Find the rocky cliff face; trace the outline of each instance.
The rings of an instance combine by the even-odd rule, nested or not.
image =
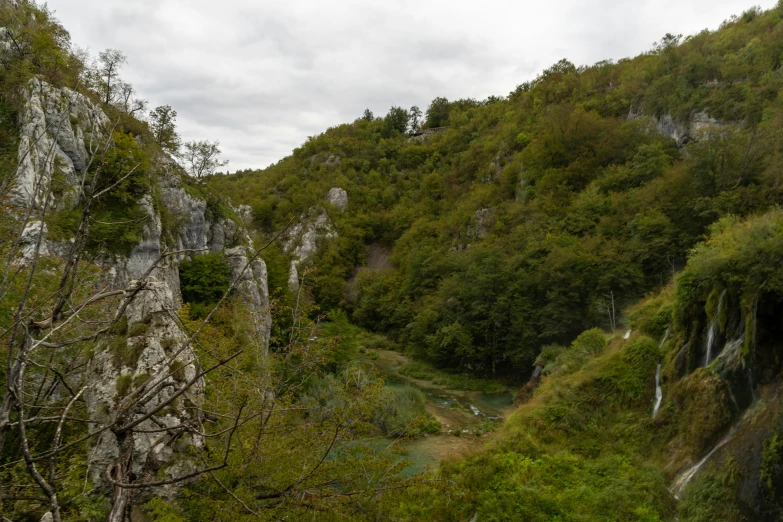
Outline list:
[[[11,191],[10,202],[20,207],[43,206],[42,195],[54,176],[63,176],[66,188],[52,204],[61,208],[71,200],[80,182],[80,175],[86,170],[91,156],[108,130],[109,121],[105,114],[86,97],[67,88],[56,88],[38,79],[32,79],[28,85],[26,94],[27,102],[21,115],[20,128],[19,165],[16,176],[16,182]]]
[[[110,422],[124,401],[135,400],[147,390],[156,389],[123,422],[133,422],[153,412],[185,386],[189,391],[138,425],[130,443],[134,474],[139,477],[178,477],[195,468],[192,447],[204,444],[193,428],[201,421],[194,412],[204,392],[204,382],[186,384],[196,376],[199,362],[176,315],[182,303],[178,267],[180,261],[206,252],[224,252],[229,263],[235,295],[246,307],[254,333],[253,344],[266,355],[271,324],[266,266],[259,257],[250,262],[256,252],[240,218],[211,208],[206,200],[189,194],[183,186],[181,175],[171,159],[160,157],[153,189],[160,196],[156,201],[148,194],[138,202],[147,214],[141,240],[127,256],[102,256],[96,262],[105,270],[107,286],[125,290],[129,302],[111,333],[97,340],[87,374],[86,401],[91,420],[99,427]],[[109,131],[110,123],[104,112],[85,97],[66,88],[56,88],[37,79],[30,82],[20,124],[19,168],[8,199],[23,214],[30,210],[35,217],[47,202],[49,207],[60,209],[77,204],[82,177],[89,167],[90,158]],[[44,233],[40,255],[65,256],[70,242],[48,241],[46,226],[33,216],[25,228],[18,262],[24,264],[32,259],[39,233]],[[106,484],[107,467],[117,460],[122,442],[109,431],[104,432],[90,451],[91,474],[96,485]],[[152,492],[156,496],[171,496],[177,486],[166,486]],[[64,186],[54,195],[44,196],[53,179]]]
[[[316,252],[321,242],[338,237],[334,225],[323,207],[314,207],[302,216],[299,223],[293,226],[287,236],[287,240],[284,244],[284,250],[292,257],[289,272],[289,286],[293,289],[298,288],[301,271]],[[343,213],[348,207],[348,193],[343,189],[335,187],[330,190],[325,201]]]
[[[658,118],[654,118],[655,128],[657,132],[674,140],[679,149],[689,142],[694,141],[699,141],[709,137],[709,135],[720,131],[732,124],[728,122],[723,122],[711,117],[705,110],[694,114],[688,122],[683,122],[675,120],[670,114],[665,114]],[[644,117],[645,115],[631,111],[628,116],[628,120],[636,120]]]

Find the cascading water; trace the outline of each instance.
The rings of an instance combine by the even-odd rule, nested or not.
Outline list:
[[[656,383],[656,400],[652,416],[653,420],[656,417],[662,402],[663,395],[661,386],[660,381],[662,365],[660,362],[657,367],[656,375],[655,379]]]
[[[670,489],[676,500],[680,500],[680,496],[682,492],[687,485],[693,478],[704,464],[721,448],[731,440],[736,432],[738,426],[735,426],[708,454],[697,463],[684,471],[675,481]]]
[[[727,342],[723,350],[719,353],[718,357],[724,359],[730,359],[738,352],[738,348],[743,345],[745,340],[744,334],[737,339]]]
[[[748,408],[740,421],[735,424],[724,438],[698,462],[681,473],[671,486],[670,491],[678,501],[684,489],[707,461],[719,450],[731,441],[744,420],[753,408]],[[741,328],[739,337],[726,343],[722,351],[718,356],[722,359],[731,359],[736,357],[740,348],[745,342],[748,335],[751,345],[755,345],[756,335],[757,308],[762,289],[766,283],[766,280],[758,289],[754,298],[751,321],[746,328]],[[717,325],[725,298],[726,291],[724,290],[720,297],[716,313],[711,319],[707,339],[707,365],[711,362],[713,345],[715,341]],[[753,403],[756,402],[753,379],[752,368],[748,367],[748,377]],[[731,397],[738,409],[740,409],[732,393]]]
[[[661,375],[662,363],[659,363],[657,368],[655,380],[656,384],[656,400],[652,416],[653,420],[655,418],[659,410],[660,406],[662,402],[663,396],[661,384]],[[662,349],[669,335],[670,331],[670,327],[667,327],[666,331],[659,345],[659,351]]]
[[[538,365],[540,366],[536,366],[530,380],[532,381],[533,380],[538,379],[543,369],[543,366]]]
[[[624,335],[623,338],[624,339],[626,340],[630,338],[632,332],[633,331],[629,329]]]
[[[697,474],[700,469],[715,453],[732,440],[737,431],[752,409],[748,409],[740,420],[734,425],[726,436],[720,440],[716,446],[704,457],[698,462],[681,473],[674,482],[669,490],[673,495],[676,500],[680,500],[680,496],[687,485],[693,478]]]
[[[712,350],[717,332],[718,323],[724,302],[726,295],[726,290],[724,289],[720,296],[717,309],[710,321],[706,343],[706,355],[705,366],[708,366],[712,360]]]

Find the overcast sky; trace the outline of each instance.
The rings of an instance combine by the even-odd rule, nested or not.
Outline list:
[[[106,48],[120,49],[129,57],[123,75],[153,107],[167,103],[178,111],[178,126],[183,139],[219,139],[230,170],[264,167],[286,156],[311,135],[323,132],[327,127],[357,119],[368,106],[377,116],[384,115],[391,105],[426,107],[434,97],[461,98],[506,94],[564,56],[578,65],[633,56],[648,49],[667,32],[693,34],[705,28],[716,29],[723,20],[752,6],[751,0],[471,0],[220,0],[48,0],[48,4],[71,33],[74,44],[89,49],[93,55]],[[760,1],[761,8],[772,8],[776,0]]]

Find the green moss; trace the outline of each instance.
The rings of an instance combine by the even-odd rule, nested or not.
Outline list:
[[[681,522],[713,522],[717,520],[726,521],[741,521],[745,519],[736,507],[736,495],[726,482],[723,475],[715,472],[698,474],[685,491],[679,507],[679,518]]]
[[[160,216],[162,232],[164,237],[168,237],[176,231],[180,224],[176,216],[163,201],[163,198],[160,185],[155,183],[152,190],[153,206]]]
[[[641,301],[630,309],[628,313],[628,317],[631,328],[635,331],[639,331],[654,338],[660,338],[668,327],[673,323],[674,316],[675,298],[674,285],[669,285],[656,294]]]
[[[776,433],[764,441],[760,474],[761,481],[766,487],[771,497],[775,499],[778,493],[777,488],[783,477],[783,439]]]
[[[671,401],[672,411],[664,412],[664,416],[672,416],[677,425],[677,431],[682,436],[677,449],[695,458],[709,449],[731,423],[733,407],[730,391],[726,383],[707,369],[701,368],[683,379],[672,383],[667,400]]]
[[[60,157],[56,157],[54,161],[54,166],[51,183],[51,189],[55,198],[59,200],[58,203],[62,204],[62,199],[64,194],[70,187],[67,179],[63,170],[65,163]],[[69,206],[66,201],[65,208]]]

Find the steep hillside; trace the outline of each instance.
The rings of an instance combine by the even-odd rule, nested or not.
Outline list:
[[[411,132],[397,107],[384,118],[365,117],[317,135],[271,168],[211,179],[210,186],[249,206],[262,237],[321,216],[329,231],[312,235],[318,246],[306,261],[314,268],[305,279],[321,309],[343,308],[358,325],[390,336],[412,355],[458,374],[486,375],[527,383],[517,397],[523,405],[481,452],[441,466],[436,485],[385,499],[391,518],[437,520],[780,520],[780,432],[783,420],[777,398],[780,387],[781,288],[781,159],[783,7],[764,12],[751,10],[722,24],[721,29],[684,38],[668,35],[649,52],[632,59],[578,68],[563,60],[505,97],[482,101],[434,99],[426,114],[425,133]],[[271,285],[282,296],[288,283],[287,247],[271,256]],[[347,193],[347,206],[323,203],[336,186]]]
[[[270,302],[263,245],[254,246],[244,208],[236,208],[180,165],[170,107],[157,108],[144,120],[145,104],[118,74],[124,59],[117,50],[103,51],[95,64],[71,48],[68,34],[46,7],[27,0],[0,0],[0,319],[0,395],[0,513],[4,520],[216,520],[236,520],[236,505],[258,519],[257,510],[274,519],[317,508],[343,520],[378,489],[402,482],[396,457],[366,455],[348,443],[382,433],[385,425],[406,433],[428,419],[416,394],[402,421],[394,408],[402,398],[358,367],[335,363],[335,336],[324,334],[310,317],[307,303],[289,310]],[[288,321],[275,331],[288,339],[269,350],[273,310]]]
[[[685,38],[668,35],[649,52],[635,58],[578,68],[564,59],[502,99],[448,101],[438,98],[429,106],[425,127],[446,127],[439,132],[408,137],[405,111],[395,108],[384,118],[363,118],[313,137],[289,156],[266,170],[210,179],[211,187],[252,208],[255,225],[268,237],[317,206],[334,186],[346,190],[349,202],[346,212],[325,207],[339,238],[323,242],[323,249],[313,259],[312,292],[322,309],[344,308],[359,325],[390,335],[419,357],[443,367],[525,380],[543,345],[568,343],[590,326],[621,329],[620,310],[668,283],[684,266],[689,250],[702,239],[709,225],[724,216],[750,216],[780,203],[780,63],[783,27],[779,8],[766,12],[751,10],[713,30]],[[388,251],[389,261],[382,270],[367,267],[369,252]],[[272,268],[272,287],[285,287],[284,269]]]
[[[538,387],[483,450],[465,460],[452,462],[442,467],[441,478],[454,486],[447,495],[424,491],[400,505],[399,516],[430,520],[492,520],[765,521],[780,520],[783,509],[778,492],[782,484],[780,436],[783,428],[781,339],[781,265],[776,261],[783,253],[783,215],[778,209],[746,221],[728,217],[712,227],[709,240],[696,248],[675,283],[635,306],[630,313],[632,333],[610,337],[595,329],[584,332],[567,348],[546,348],[537,362],[545,367]]]
[[[0,0],[0,356],[9,362],[0,369],[0,514],[10,520],[278,520],[775,521],[783,519],[783,377],[783,134],[783,5],[765,12],[753,8],[719,27],[687,38],[669,35],[637,58],[579,68],[564,59],[506,96],[477,101],[433,99],[421,126],[418,112],[393,107],[383,119],[369,114],[313,138],[269,169],[224,176],[186,170],[171,106],[148,110],[116,73],[123,55],[107,49],[94,64],[70,47],[69,35],[47,9],[29,0]],[[445,444],[470,439],[437,468],[415,474],[404,457],[416,441]],[[509,387],[518,388],[516,411],[502,424],[467,400]],[[438,414],[448,410],[471,421],[470,430],[440,426]],[[392,369],[384,380],[374,373],[379,357]],[[432,390],[450,390],[446,401]]]

